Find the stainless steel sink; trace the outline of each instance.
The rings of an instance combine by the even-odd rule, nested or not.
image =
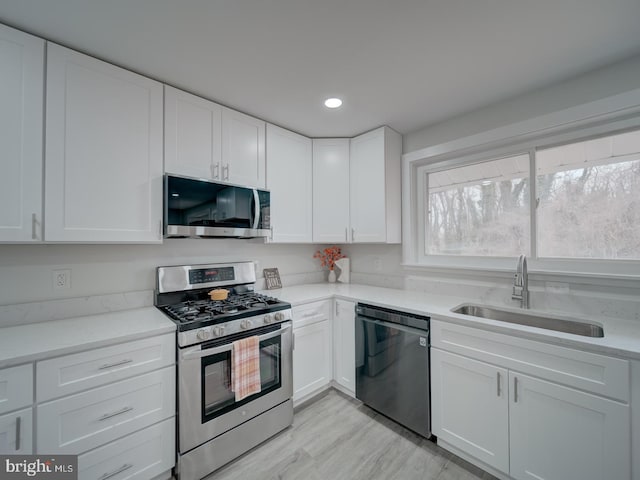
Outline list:
[[[557,331],[590,337],[604,337],[604,332],[601,326],[593,323],[563,319],[550,316],[545,316],[499,308],[473,304],[462,304],[450,310],[455,313],[499,321]]]

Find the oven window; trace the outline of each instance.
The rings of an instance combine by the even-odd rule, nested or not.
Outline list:
[[[202,386],[203,402],[202,421],[204,423],[281,387],[281,337],[279,336],[260,342],[260,367],[261,391],[238,402],[235,401],[235,394],[231,390],[231,352],[226,352],[202,359]]]

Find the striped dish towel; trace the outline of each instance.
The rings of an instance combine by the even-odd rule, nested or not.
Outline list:
[[[259,337],[253,336],[248,338],[243,339],[233,342],[232,347],[231,389],[235,394],[235,400],[239,401],[249,396],[261,392]]]

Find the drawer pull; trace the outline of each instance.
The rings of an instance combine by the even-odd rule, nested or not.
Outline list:
[[[15,450],[19,452],[21,445],[21,417],[17,417],[16,419],[16,423],[15,444]]]
[[[500,372],[497,372],[497,395],[499,398],[501,394],[500,383]]]
[[[133,467],[133,464],[124,464],[119,468],[111,472],[106,473],[101,476],[98,480],[105,480],[125,471]]]
[[[129,412],[129,411],[133,410],[133,407],[125,407],[120,410],[107,414],[105,414],[98,418],[99,421],[103,421],[122,414]]]
[[[102,365],[97,369],[102,370],[112,368],[118,366],[124,365],[133,362],[133,359],[125,359],[120,361]]]
[[[514,377],[514,403],[517,403],[518,399],[518,382],[517,377]]]

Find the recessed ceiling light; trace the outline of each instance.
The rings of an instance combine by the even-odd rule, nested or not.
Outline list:
[[[324,103],[326,107],[333,109],[338,108],[342,105],[342,100],[338,98],[327,98]]]
[[[171,196],[174,197],[179,197],[179,194],[177,193],[172,193]]]

